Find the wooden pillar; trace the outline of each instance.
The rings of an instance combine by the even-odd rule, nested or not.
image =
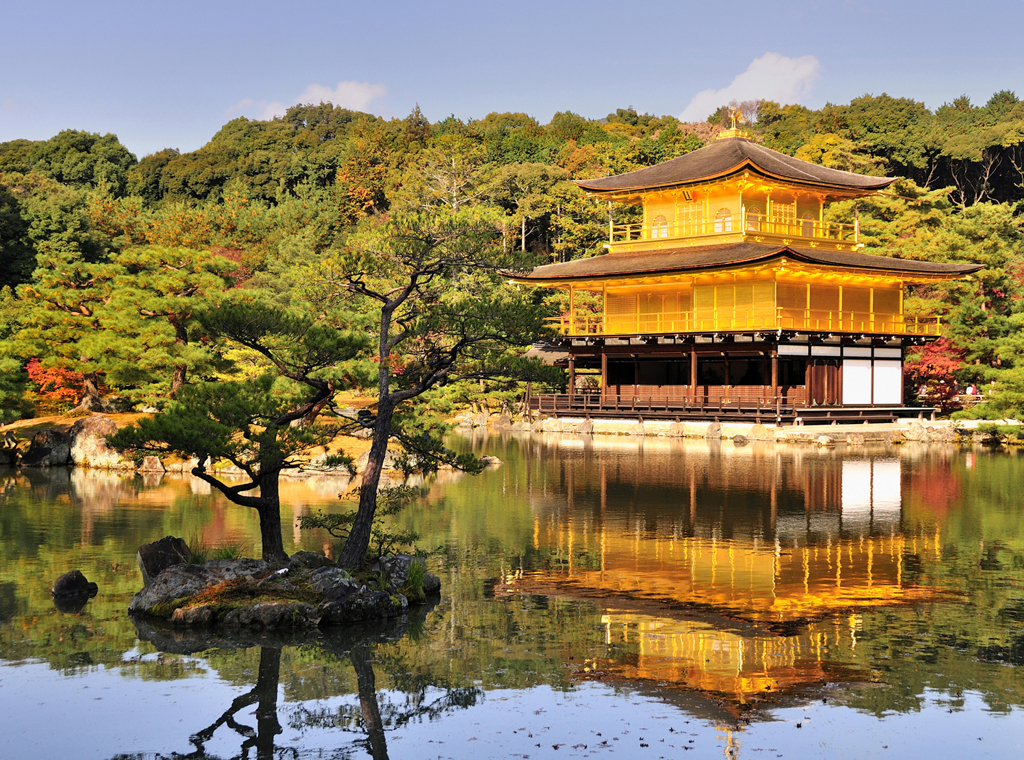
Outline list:
[[[604,335],[608,333],[607,318],[607,286],[606,283],[602,285],[602,322],[600,334]]]
[[[875,403],[874,391],[875,383],[875,361],[873,356],[871,362],[871,366],[870,381],[871,389],[870,402],[873,407]],[[901,401],[902,399],[902,389],[901,391]],[[901,390],[902,388],[902,381],[901,383]],[[902,362],[901,365],[902,368]]]
[[[900,390],[900,406],[905,406],[905,400],[904,396],[905,392],[905,385],[902,381],[902,374],[905,357],[905,349],[901,341],[900,356],[901,375]],[[874,359],[872,359],[872,368],[874,365]]]
[[[777,399],[779,392],[779,372],[778,353],[777,349],[771,349],[771,377],[772,395],[773,399]]]
[[[601,357],[601,368],[602,386],[601,393],[602,403],[606,400],[608,384],[608,357],[603,347],[602,346]]]
[[[633,357],[634,371],[633,394],[634,404],[638,395],[639,375],[639,369],[638,356],[634,354]]]
[[[690,386],[691,396],[695,402],[696,401],[697,391],[697,355],[695,346],[692,343],[690,353]]]
[[[813,359],[809,353],[805,371],[805,385],[806,405],[811,407],[813,400],[812,392],[813,366]]]
[[[568,392],[570,396],[570,401],[575,392],[576,383],[575,382],[575,357],[570,354],[568,361]]]
[[[575,290],[574,286],[570,285],[569,290],[569,328],[568,335],[575,335],[574,323],[575,321]]]

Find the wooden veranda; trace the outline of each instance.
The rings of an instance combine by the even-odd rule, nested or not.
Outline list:
[[[531,411],[546,416],[640,419],[741,421],[790,424],[800,421],[807,424],[824,423],[893,422],[902,417],[914,417],[931,414],[934,410],[930,407],[879,406],[821,406],[785,397],[734,395],[665,396],[645,395],[603,395],[599,393],[576,393],[572,394],[541,394],[532,396],[529,401]]]

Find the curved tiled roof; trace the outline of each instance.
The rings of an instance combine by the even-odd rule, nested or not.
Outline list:
[[[732,244],[684,247],[664,250],[609,253],[588,258],[536,267],[528,274],[511,275],[514,279],[524,282],[536,282],[695,271],[762,262],[778,257],[814,264],[908,275],[951,277],[967,274],[983,269],[981,265],[941,263],[898,259],[856,252],[846,252],[743,242]]]
[[[884,188],[895,180],[891,178],[867,176],[820,166],[771,150],[745,138],[728,138],[717,140],[698,150],[656,165],[619,175],[590,180],[577,180],[576,184],[586,190],[598,193],[650,189],[691,184],[723,177],[750,168],[766,176],[807,185],[852,190],[872,191]]]

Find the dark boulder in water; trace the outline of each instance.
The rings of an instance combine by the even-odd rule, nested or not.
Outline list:
[[[52,587],[51,592],[55,606],[59,611],[67,613],[76,613],[81,611],[90,598],[94,597],[98,592],[98,587],[96,583],[88,581],[84,575],[78,570],[73,570],[64,574],[57,579]]]

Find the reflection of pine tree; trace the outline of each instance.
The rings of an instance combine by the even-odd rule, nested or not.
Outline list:
[[[190,737],[190,742],[197,748],[194,752],[178,757],[187,758],[207,758],[205,745],[222,725],[226,725],[244,738],[239,757],[248,757],[249,749],[255,747],[258,760],[274,758],[274,737],[283,731],[277,717],[277,704],[281,657],[281,648],[261,647],[257,681],[252,690],[235,698],[228,709],[212,724]],[[256,729],[236,721],[235,716],[239,711],[253,704],[257,705],[256,713],[257,724]]]
[[[311,711],[302,706],[291,714],[289,725],[296,730],[309,727],[334,728],[366,735],[366,748],[375,760],[387,760],[386,730],[392,730],[421,719],[435,720],[456,709],[465,709],[477,704],[483,691],[476,687],[452,688],[446,681],[416,668],[403,657],[388,657],[388,648],[374,647],[364,639],[349,648],[347,652],[338,651],[341,646],[325,642],[326,649],[349,659],[356,675],[358,704],[343,705],[334,710],[326,708]],[[376,676],[373,666],[375,661],[386,671],[392,686],[382,694],[401,695],[401,702],[388,699],[382,702],[376,688]]]
[[[350,651],[350,657],[357,679],[360,708],[364,727],[368,735],[369,749],[374,760],[388,760],[386,739],[376,692],[375,677],[368,648],[364,643]]]

